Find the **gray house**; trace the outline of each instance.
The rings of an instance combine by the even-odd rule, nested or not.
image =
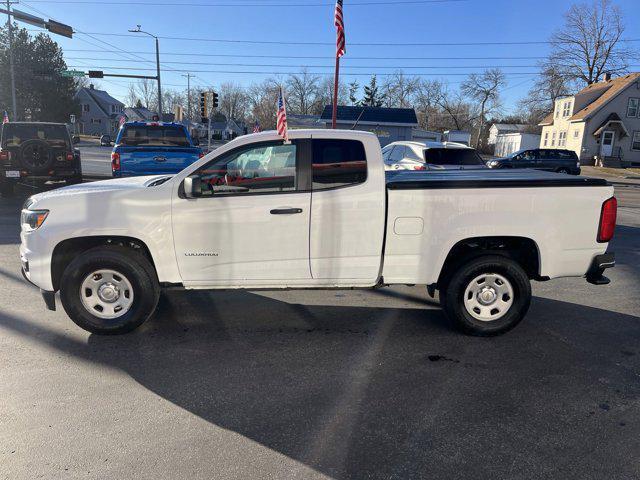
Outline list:
[[[414,109],[359,106],[338,106],[337,117],[337,128],[344,129],[354,129],[368,131],[375,133],[383,147],[392,142],[404,140],[412,140],[412,130],[418,127],[418,120]],[[332,128],[332,105],[326,105],[319,122],[327,128]]]
[[[114,135],[119,127],[120,120],[124,115],[124,104],[111,96],[105,91],[95,89],[93,83],[87,87],[83,87],[79,89],[75,96],[81,107],[81,115],[78,121],[78,129],[79,133],[89,135],[100,135],[107,134]]]

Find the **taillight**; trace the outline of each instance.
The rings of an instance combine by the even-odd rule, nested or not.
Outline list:
[[[67,153],[66,156],[66,160],[68,161],[72,161],[74,160],[74,156],[73,153]]]
[[[203,158],[205,155],[205,153],[201,151],[199,154],[199,158]]]
[[[602,206],[597,240],[600,243],[607,243],[613,238],[617,219],[617,201],[615,197],[612,197],[605,201]]]
[[[8,151],[0,151],[0,161],[9,161],[10,159],[10,152]]]
[[[116,152],[112,152],[111,157],[112,172],[119,171],[121,167],[120,158],[120,154]]]
[[[426,166],[422,165],[418,165],[413,167],[413,170],[426,170]]]

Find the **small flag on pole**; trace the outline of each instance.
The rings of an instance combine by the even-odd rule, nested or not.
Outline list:
[[[287,121],[286,106],[283,92],[282,87],[280,87],[279,94],[278,102],[277,119],[277,133],[288,143],[288,128]]]
[[[260,131],[260,125],[258,120],[256,120],[255,123],[253,130],[253,133],[259,133]]]
[[[2,124],[9,123],[9,119],[7,111],[5,110],[3,114],[3,117]]]
[[[119,122],[119,126],[121,126],[125,124],[126,122],[126,118],[125,116],[121,116]]]
[[[346,52],[346,42],[344,21],[343,12],[343,0],[337,0],[335,8],[335,24],[337,31],[337,47],[336,54],[337,58],[344,56]]]

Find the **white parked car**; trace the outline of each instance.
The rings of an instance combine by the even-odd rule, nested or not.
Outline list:
[[[428,142],[398,141],[385,146],[382,150],[385,170],[437,170],[460,169],[482,169],[487,168],[485,163],[475,149],[460,143],[450,142]]]
[[[413,172],[385,172],[378,138],[371,133],[346,130],[292,130],[287,144],[274,131],[242,136],[221,147],[174,175],[123,178],[79,185],[33,195],[22,208],[20,253],[24,277],[41,289],[47,308],[56,309],[55,293],[59,291],[63,308],[77,325],[96,334],[128,333],[146,321],[155,311],[162,288],[211,289],[378,288],[394,284],[424,284],[432,298],[439,289],[441,306],[462,331],[477,335],[497,335],[512,328],[526,315],[531,299],[530,280],[547,280],[559,277],[584,277],[593,284],[609,283],[602,271],[614,265],[613,254],[606,253],[616,222],[616,203],[611,186],[604,180],[525,170]]]

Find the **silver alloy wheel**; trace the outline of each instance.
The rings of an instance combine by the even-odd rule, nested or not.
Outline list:
[[[127,313],[133,304],[134,294],[132,286],[129,280],[122,274],[113,270],[106,269],[93,272],[86,277],[82,283],[80,289],[80,297],[83,305],[90,314],[102,319],[116,319]]]
[[[478,320],[488,322],[497,320],[504,316],[509,310],[513,304],[514,298],[514,293],[512,285],[504,276],[494,273],[480,275],[473,279],[466,288],[464,296],[464,304],[467,311],[471,316]]]

